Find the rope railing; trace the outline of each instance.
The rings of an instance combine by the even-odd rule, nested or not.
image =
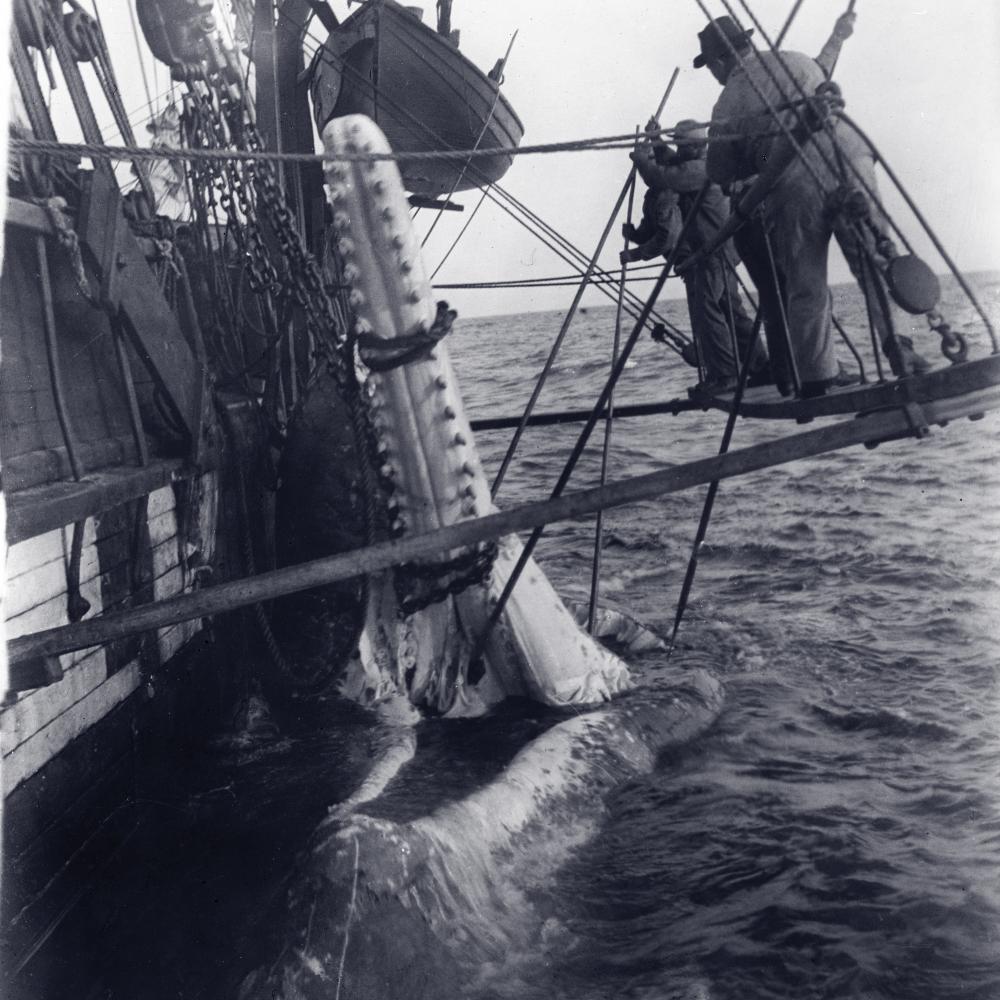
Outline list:
[[[418,162],[438,160],[457,161],[504,156],[542,155],[569,152],[591,152],[630,150],[634,147],[634,134],[619,134],[515,147],[497,147],[466,149],[444,149],[406,152],[314,153],[269,150],[185,148],[155,144],[148,146],[89,143],[72,143],[35,138],[10,138],[9,147],[11,154],[56,156],[73,159],[83,157],[113,160],[222,161],[267,161],[279,163],[302,163],[395,161]],[[746,133],[734,134],[723,133],[714,135],[709,141],[727,141],[746,137]],[[667,138],[672,138],[673,130],[667,129],[659,133]],[[763,131],[758,137],[774,136],[781,133]]]
[[[565,276],[551,278],[511,280],[488,282],[469,282],[435,283],[433,288],[440,290],[538,289],[543,288],[576,287],[579,283],[580,277]],[[621,280],[611,275],[600,277],[591,277],[590,284],[617,287]],[[626,279],[626,284],[643,283],[657,280],[658,274],[630,275]]]

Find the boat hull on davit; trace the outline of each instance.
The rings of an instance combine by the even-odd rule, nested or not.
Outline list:
[[[320,132],[331,118],[360,113],[376,121],[397,153],[421,153],[452,149],[516,149],[523,135],[523,125],[495,81],[466,58],[450,40],[422,23],[421,18],[392,0],[372,0],[332,32],[316,63],[312,81],[313,109]],[[401,160],[399,164],[407,190],[414,194],[435,197],[477,188],[501,179],[512,163],[512,155],[503,154],[464,160]]]

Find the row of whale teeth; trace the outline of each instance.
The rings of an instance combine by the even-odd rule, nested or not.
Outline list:
[[[361,269],[356,263],[357,244],[352,234],[352,218],[342,206],[347,196],[346,186],[353,177],[374,200],[376,217],[381,220],[386,239],[395,252],[396,262],[404,295],[411,304],[420,303],[422,296],[409,277],[414,270],[414,256],[420,249],[408,227],[409,219],[401,220],[397,209],[390,204],[392,194],[391,161],[368,159],[352,171],[353,163],[334,161],[327,165],[325,174],[329,196],[334,208],[333,227],[338,237],[336,246],[344,262],[342,274],[350,289],[348,300],[356,311],[366,306]],[[377,373],[369,373],[364,386],[373,417],[373,426],[376,433],[380,476],[392,489],[393,505],[389,510],[391,521],[390,532],[395,538],[405,534],[408,528],[406,499],[395,482],[397,475],[389,439],[392,431],[389,408],[385,407],[381,392],[382,380]],[[459,469],[464,481],[458,487],[462,515],[467,518],[478,516],[474,480],[478,473],[469,455],[464,455]],[[349,137],[344,148],[348,154],[373,154],[375,150],[372,142],[360,138],[362,130],[358,124],[348,126]],[[458,429],[449,441],[451,448],[463,449],[469,444],[465,435]],[[444,420],[457,421],[457,414],[451,405],[445,405],[442,412]],[[437,389],[443,394],[449,387],[444,375],[438,375],[435,382]],[[371,329],[366,321],[359,318],[359,328]],[[428,352],[429,360],[438,360],[434,349]]]
[[[415,249],[399,225],[398,209],[390,204],[392,187],[389,177],[381,176],[392,162],[370,159],[363,162],[361,169],[354,171],[354,179],[363,184],[372,198],[388,239],[397,254],[397,263],[405,295],[409,302],[416,304],[422,300],[421,292],[408,278],[414,269],[413,254]],[[326,167],[325,175],[330,199],[334,206],[333,227],[338,236],[337,248],[345,263],[343,274],[351,288],[348,301],[356,310],[366,304],[365,295],[359,286],[360,270],[352,263],[357,247],[350,235],[352,224],[350,214],[335,206],[344,200],[351,164],[335,161]],[[349,133],[356,138],[346,141],[345,150],[350,155],[364,154],[371,157],[375,150],[372,141],[355,141],[362,133],[361,126],[355,123],[348,127]]]
[[[372,422],[377,435],[376,452],[378,463],[378,474],[392,489],[392,498],[389,504],[391,518],[396,511],[401,516],[393,524],[393,529],[399,534],[404,534],[407,526],[403,520],[406,512],[405,491],[397,484],[398,470],[393,460],[393,449],[391,445],[392,423],[382,414],[380,393],[381,381],[379,375],[371,375],[368,380],[370,401],[378,400],[380,405]],[[475,481],[479,473],[471,454],[460,456],[461,464],[456,463],[456,471],[462,477],[458,489],[458,496],[462,501],[461,510],[465,517],[477,517]],[[462,431],[456,431],[450,440],[451,447],[458,449],[467,448],[468,442]],[[442,412],[443,418],[448,421],[457,421],[457,414],[450,405],[445,405]],[[444,392],[448,386],[446,381],[440,376],[436,383],[439,392]]]

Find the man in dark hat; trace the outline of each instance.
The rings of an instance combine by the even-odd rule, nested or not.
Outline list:
[[[880,310],[868,262],[874,259],[875,239],[868,225],[856,225],[847,212],[836,209],[844,181],[834,170],[841,158],[853,166],[872,193],[876,191],[873,155],[855,132],[834,119],[828,131],[821,129],[799,143],[800,150],[776,179],[761,206],[761,226],[771,236],[777,270],[784,285],[782,296],[803,396],[820,395],[842,380],[831,331],[830,296],[826,277],[830,237],[835,234],[850,268],[872,304],[874,323],[894,373],[900,376],[930,368],[913,350],[910,338],[893,336],[891,319]],[[718,17],[699,33],[700,53],[694,58],[694,67],[707,67],[724,89],[713,111],[706,171],[713,181],[729,187],[751,179],[788,143],[771,113],[773,109],[790,130],[799,126],[799,114],[788,105],[801,100],[800,90],[811,98],[826,81],[843,41],[852,31],[854,14],[842,16],[822,55],[824,63],[798,52],[758,52],[750,41],[752,34],[731,17]],[[885,232],[885,218],[878,203],[863,193],[866,208],[874,225]],[[848,173],[847,184],[855,188],[854,174]],[[758,260],[754,275],[756,281],[763,268]]]
[[[698,256],[713,240],[729,215],[729,201],[717,184],[709,182],[706,167],[707,133],[704,126],[691,119],[684,119],[673,128],[675,150],[661,140],[659,123],[652,119],[647,126],[653,156],[637,164],[641,175],[653,190],[666,191],[676,198],[681,219],[687,219],[701,197],[700,205],[680,237],[677,259],[696,258],[697,264],[680,272],[684,281],[692,330],[706,375],[703,391],[724,391],[735,386],[740,364],[753,334],[753,323],[743,305],[734,271],[738,260],[730,243],[709,257]],[[759,384],[760,373],[767,371],[767,354],[761,343],[755,353],[752,366],[751,384]]]

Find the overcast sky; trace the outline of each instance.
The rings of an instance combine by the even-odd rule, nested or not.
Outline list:
[[[845,94],[849,113],[871,134],[960,265],[969,271],[1000,266],[1000,5],[973,0],[858,0],[856,33],[845,45],[836,76]],[[453,25],[461,30],[462,51],[486,69],[502,56],[512,32],[519,32],[507,69],[504,91],[526,126],[526,145],[627,132],[645,121],[658,102],[675,66],[682,70],[664,118],[664,125],[684,117],[707,118],[720,90],[708,71],[691,68],[704,18],[695,0],[630,0],[611,4],[582,0],[454,0]],[[630,166],[624,152],[591,152],[519,157],[501,183],[589,254],[594,248]],[[438,276],[440,283],[565,274],[568,267],[488,202]],[[572,287],[538,291],[451,291],[447,295],[465,315],[565,308],[573,297]],[[805,0],[785,44],[815,56],[847,3]],[[464,216],[450,213],[437,227],[426,249],[433,269],[463,223]],[[773,38],[793,6],[792,0],[757,0],[753,8]],[[908,233],[918,228],[894,198],[887,202]],[[605,252],[604,262],[615,267],[621,243],[616,236]],[[838,256],[831,278],[847,281],[847,270]],[[474,191],[459,197],[471,210],[479,196]],[[708,0],[714,14],[726,12],[719,0]],[[433,3],[426,3],[425,20],[434,21]],[[935,270],[944,270],[939,259],[927,252]],[[584,302],[607,301],[591,291]],[[667,294],[682,294],[673,282]]]
[[[1000,5],[974,0],[937,0],[921,3],[898,0],[858,0],[856,33],[846,44],[836,72],[850,112],[873,137],[964,270],[1000,267]],[[453,27],[460,29],[462,51],[485,70],[501,58],[514,31],[519,31],[506,72],[504,92],[525,124],[527,145],[630,132],[654,111],[675,66],[682,70],[663,119],[665,125],[686,117],[707,119],[720,89],[707,71],[691,68],[704,18],[695,0],[630,0],[607,4],[584,0],[454,0]],[[623,151],[537,155],[518,157],[501,184],[590,256],[627,175],[629,163]],[[479,282],[567,274],[569,268],[500,210],[487,201],[437,278],[440,283]],[[560,289],[443,291],[464,316],[566,308],[575,289]],[[129,111],[143,110],[144,86],[138,70],[126,0],[97,0]],[[785,46],[816,55],[847,3],[805,0]],[[433,271],[477,202],[477,191],[458,196],[468,213],[447,213],[431,236],[426,251]],[[753,7],[771,35],[776,34],[793,5],[792,0],[757,0]],[[886,203],[922,251],[927,246],[907,212],[890,193]],[[152,94],[167,88],[167,71],[148,60],[145,71]],[[601,262],[615,268],[621,244],[617,225]],[[846,266],[836,257],[831,280],[848,280]],[[425,22],[434,24],[434,3],[425,0]],[[940,272],[943,264],[927,247],[927,260]],[[347,15],[346,0],[333,0],[335,13]],[[418,226],[427,226],[433,214],[425,210],[417,217]],[[670,282],[666,295],[682,295],[679,282]],[[591,290],[584,304],[608,301]],[[720,0],[708,0],[714,14],[725,12]],[[139,142],[150,138],[140,126]]]

